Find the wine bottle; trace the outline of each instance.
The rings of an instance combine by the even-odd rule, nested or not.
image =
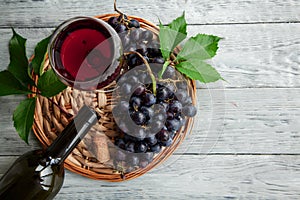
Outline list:
[[[12,200],[17,199],[27,200],[39,199],[37,200],[49,199],[53,199],[62,186],[64,178],[64,167],[63,165],[64,161],[90,129],[97,121],[99,117],[96,112],[84,105],[80,110],[77,115],[67,126],[63,131],[46,150],[36,150],[28,152],[18,158],[7,172],[1,177],[0,184],[0,200]]]

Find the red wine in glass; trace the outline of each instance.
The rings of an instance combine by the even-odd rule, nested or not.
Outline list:
[[[88,90],[100,89],[110,84],[118,75],[120,71],[120,67],[122,48],[121,41],[118,35],[110,25],[100,19],[88,17],[77,17],[66,21],[57,28],[53,34],[49,44],[49,53],[50,63],[59,78],[66,84],[77,89]]]

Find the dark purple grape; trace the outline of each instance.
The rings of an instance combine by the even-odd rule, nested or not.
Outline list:
[[[175,94],[175,96],[179,102],[180,101],[183,105],[185,103],[187,96],[188,96],[186,91],[184,90],[178,90]]]
[[[122,24],[118,24],[115,28],[116,32],[118,33],[122,33],[126,31],[127,30],[126,26]]]
[[[134,108],[136,111],[141,105],[141,99],[138,97],[134,96],[130,98],[130,102],[129,102],[133,109]]]
[[[130,32],[130,36],[131,42],[135,42],[139,41],[140,37],[141,29],[132,29]]]
[[[115,145],[122,149],[125,149],[125,143],[123,139],[120,138],[115,141]]]
[[[123,46],[124,49],[125,47],[125,49],[130,46],[130,41],[131,43],[130,37],[127,35],[126,35],[121,38]]]
[[[129,109],[129,103],[126,101],[121,101],[119,104],[119,110],[120,108],[119,112],[123,113],[127,113]]]
[[[132,27],[136,28],[140,28],[140,24],[137,20],[133,19],[131,19],[128,25],[130,28],[134,28]]]
[[[191,97],[188,96],[183,103],[183,105],[192,104],[192,100]]]
[[[140,96],[144,94],[145,94],[146,90],[146,89],[143,85],[139,85],[135,90],[134,93],[135,96]]]
[[[163,146],[168,147],[172,144],[173,140],[170,136],[169,139],[166,141],[162,141],[161,144]]]
[[[131,156],[128,156],[127,160],[129,165],[132,166],[137,166],[139,163],[139,157],[138,157],[134,155],[129,155]]]
[[[142,128],[136,128],[138,129],[134,130],[134,135],[137,141],[141,141],[142,140],[146,137],[146,133],[144,129]]]
[[[178,101],[176,100],[172,102],[171,102],[169,106],[169,111],[174,113],[178,113],[181,112],[182,108],[182,104]]]
[[[117,150],[116,153],[116,160],[120,161],[124,161],[126,158],[126,154],[121,150]]]
[[[166,79],[171,78],[169,79],[174,79],[176,76],[176,71],[174,67],[170,66],[168,66],[163,75],[163,78]]]
[[[153,160],[154,154],[155,153],[149,152],[145,152],[147,153],[141,154],[141,159],[143,160],[147,160],[145,161],[151,162]]]
[[[146,143],[144,142],[137,142],[135,145],[135,152],[138,153],[142,153],[146,152],[148,147]]]
[[[141,36],[141,40],[143,41],[147,41],[148,42],[152,41],[153,37],[153,33],[151,31],[147,30],[146,30],[142,32]]]
[[[179,129],[181,126],[181,124],[179,120],[175,119],[170,119],[172,120],[168,120],[167,119],[166,124],[168,131],[170,131],[170,132],[179,130]]]
[[[121,121],[119,125],[119,129],[123,131],[124,132],[128,132],[129,130],[126,124],[127,123],[125,123]]]
[[[144,105],[149,107],[155,104],[156,102],[156,96],[155,98],[154,94],[150,93],[146,93],[143,97],[143,103]]]
[[[127,64],[131,67],[137,66],[139,62],[139,57],[135,54],[130,54],[127,59]]]
[[[169,104],[165,102],[160,102],[159,105],[161,105],[163,108],[165,113],[166,112],[167,112],[169,108]]]
[[[157,139],[154,134],[153,136],[152,134],[152,136],[145,138],[145,142],[149,145],[152,146],[156,144],[157,143]]]
[[[136,86],[133,88],[137,87],[137,85],[139,82],[138,77],[134,76],[130,76],[129,81],[128,81],[131,85]]]
[[[137,50],[135,50],[141,54],[141,55],[146,56],[147,54],[147,48],[146,44],[142,43],[140,43],[139,45],[138,43]]]
[[[197,111],[196,107],[191,104],[190,104],[188,105],[187,105],[183,107],[182,112],[185,116],[190,117],[194,117],[196,115]]]
[[[125,148],[125,150],[133,153],[135,152],[134,146],[135,148],[135,143],[130,141],[131,142],[127,142]]]
[[[109,17],[108,24],[109,24],[114,28],[118,25],[118,21],[117,17],[111,17],[110,19]]]
[[[154,113],[153,109],[151,107],[147,107],[143,106],[140,108],[140,111],[146,116],[146,120],[149,120],[152,116],[153,118]]]
[[[152,121],[152,123],[150,125],[150,132],[151,134],[155,134],[161,130],[164,125],[164,121]],[[149,126],[149,121],[148,124]]]
[[[177,83],[177,87],[180,89],[187,90],[187,83],[184,81],[179,82]]]
[[[144,168],[147,167],[148,163],[149,165],[148,161],[144,160],[143,160],[139,162],[139,166],[140,168]]]
[[[126,95],[131,94],[132,86],[130,84],[126,83],[125,83],[121,85],[120,90],[120,91],[122,95]]]
[[[174,113],[172,112],[168,112],[166,113],[167,115],[167,119],[170,120],[175,118]]]
[[[169,135],[168,131],[164,130],[161,130],[160,132],[156,134],[156,138],[161,142],[167,141],[169,139]]]
[[[164,87],[159,87],[161,88],[158,88],[156,96],[158,101],[164,101],[166,100],[171,96],[170,92],[171,92],[168,88]]]
[[[146,122],[146,118],[144,114],[138,111],[134,112],[131,114],[131,116],[132,120],[138,125],[142,125]]]
[[[159,153],[161,150],[161,145],[158,143],[152,146],[150,146],[150,151],[155,153]]]
[[[156,57],[152,59],[152,62],[155,63],[164,64],[165,60],[161,57]],[[149,54],[149,53],[148,52],[148,54]]]

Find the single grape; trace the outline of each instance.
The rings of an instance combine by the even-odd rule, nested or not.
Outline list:
[[[139,166],[140,168],[144,168],[147,167],[148,163],[149,165],[148,161],[144,160],[143,160],[139,162]]]
[[[146,118],[144,114],[138,111],[134,112],[131,114],[131,116],[132,120],[138,125],[142,125],[146,122]]]
[[[185,116],[190,117],[194,117],[196,115],[197,111],[196,107],[191,104],[187,104],[189,105],[184,106],[182,110],[182,112]]]
[[[181,126],[181,124],[179,120],[175,119],[170,119],[172,120],[168,120],[167,119],[166,124],[168,131],[175,131],[179,130],[179,129]]]
[[[134,131],[134,135],[136,139],[136,141],[140,141],[144,139],[146,137],[146,133],[144,129],[145,128],[140,127],[135,130]]]
[[[119,161],[124,161],[126,158],[126,154],[121,150],[117,150],[116,153],[116,160]]]
[[[174,113],[178,113],[181,112],[182,108],[182,104],[178,101],[176,100],[172,102],[171,102],[169,106],[169,111]]]
[[[120,88],[120,92],[124,95],[126,95],[131,94],[132,86],[130,84],[126,83],[122,84]]]
[[[143,97],[143,103],[144,105],[149,107],[155,104],[156,102],[156,96],[155,98],[154,94],[150,93],[146,93]]]
[[[129,165],[132,166],[137,166],[139,163],[139,157],[135,156],[134,154],[130,154],[130,157],[129,155],[127,160]]]
[[[127,35],[126,35],[121,38],[124,50],[125,49],[127,49],[130,45],[131,41],[129,36]]]
[[[146,152],[148,147],[146,143],[144,142],[137,142],[135,145],[135,152],[138,153],[142,153]]]
[[[155,153],[159,153],[161,150],[161,145],[158,143],[152,146],[150,146],[150,151]]]
[[[135,143],[130,141],[131,142],[127,142],[125,148],[125,150],[133,153],[135,152],[134,146],[135,148]]]
[[[134,94],[136,96],[140,96],[144,94],[145,94],[146,90],[147,89],[143,86],[145,85],[140,85],[135,89]],[[141,79],[141,77],[137,77],[140,79]]]
[[[155,135],[151,135],[150,137],[145,138],[145,141],[148,145],[152,146],[156,144],[157,142],[157,137],[156,139]]]
[[[123,139],[121,138],[120,138],[115,141],[115,145],[122,149],[125,149],[125,143]]]
[[[168,147],[172,144],[173,140],[170,136],[169,139],[166,141],[162,141],[161,144],[163,146]]]
[[[132,27],[136,28],[140,28],[140,24],[137,20],[133,19],[131,19],[128,25],[130,28],[134,28]]]
[[[155,63],[164,64],[165,60],[161,57],[156,57],[152,59],[152,62]]]
[[[147,54],[147,48],[146,44],[142,43],[140,43],[139,45],[138,43],[137,50],[135,50],[141,54],[141,55],[146,56]]]
[[[170,97],[170,90],[168,88],[164,87],[159,87],[161,88],[158,88],[156,96],[158,101],[164,101]]]
[[[118,21],[117,17],[111,17],[110,19],[109,17],[108,24],[109,24],[114,28],[118,25]]]
[[[164,112],[167,112],[169,108],[169,104],[165,102],[160,102],[159,105],[161,105],[164,110]]]
[[[151,31],[147,30],[146,30],[142,32],[141,36],[141,40],[143,41],[147,41],[148,42],[152,41],[153,37],[153,33]]]
[[[185,103],[187,96],[188,96],[186,91],[184,90],[178,90],[175,94],[175,96],[179,102],[180,101],[182,104]]]
[[[174,67],[170,66],[168,66],[163,75],[163,78],[166,79],[168,78],[173,79],[176,77],[176,71]]]
[[[131,30],[130,33],[130,38],[131,42],[138,42],[140,38],[141,29],[135,29],[135,28]]]
[[[146,116],[146,120],[149,120],[152,116],[153,118],[154,113],[153,109],[151,107],[147,107],[143,106],[140,108],[140,111]]]
[[[138,97],[134,96],[130,98],[130,104],[133,109],[136,110],[141,106],[141,99]]]
[[[126,26],[122,24],[118,24],[115,28],[116,32],[118,33],[122,33],[126,31],[127,30]]]
[[[168,131],[164,130],[161,130],[160,132],[156,134],[156,138],[161,142],[167,141],[169,139],[169,135]]]

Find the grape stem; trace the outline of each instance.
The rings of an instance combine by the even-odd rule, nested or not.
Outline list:
[[[116,0],[114,0],[114,10],[120,14],[123,15],[123,14],[117,7],[117,5]]]
[[[125,53],[125,55],[136,54],[141,58],[146,66],[148,72],[151,78],[152,82],[152,86],[153,94],[156,95],[156,85],[157,87],[156,79],[147,60],[138,52],[134,51],[129,52]]]

